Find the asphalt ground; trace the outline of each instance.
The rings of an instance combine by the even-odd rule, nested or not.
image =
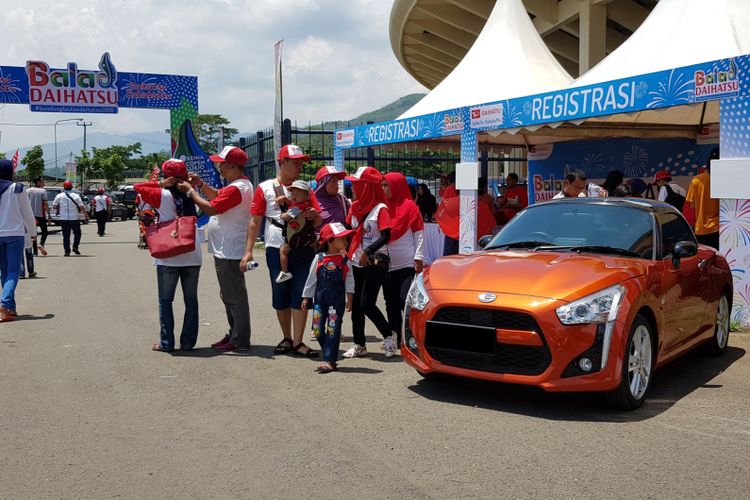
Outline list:
[[[280,337],[270,302],[270,286],[265,266],[248,274],[254,346],[249,354],[217,354],[207,347],[227,330],[212,262],[206,258],[200,275],[200,348],[189,355],[151,352],[149,347],[158,337],[155,270],[146,251],[136,249],[137,225],[132,221],[109,223],[107,236],[98,239],[94,223],[85,227],[80,257],[62,257],[61,235],[53,234],[48,241],[49,256],[36,259],[38,278],[21,281],[17,291],[19,320],[0,325],[0,498],[546,498],[750,498],[749,452],[750,440],[750,335],[733,333],[727,353],[719,359],[692,353],[656,373],[650,399],[642,409],[627,414],[613,411],[595,395],[554,395],[536,389],[453,379],[426,381],[398,358],[386,360],[369,324],[371,357],[342,361],[338,373],[315,374],[316,361],[271,352]],[[352,345],[348,317],[342,349]],[[181,298],[178,291],[175,315],[182,317]]]

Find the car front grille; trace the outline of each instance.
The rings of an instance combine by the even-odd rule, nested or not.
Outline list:
[[[543,372],[550,364],[551,356],[540,327],[533,317],[527,314],[493,309],[447,307],[439,310],[432,320],[427,322],[425,344],[426,350],[433,359],[446,365],[475,370],[506,374],[537,375]],[[496,337],[496,329],[534,331],[542,338],[544,346],[532,346],[498,343]]]

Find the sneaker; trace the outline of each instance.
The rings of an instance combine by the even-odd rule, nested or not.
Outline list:
[[[212,344],[211,345],[212,348],[215,348],[219,346],[228,342],[229,342],[230,338],[230,336],[229,335],[225,335],[221,340]]]
[[[38,252],[41,253],[42,256],[47,256],[48,253],[44,247],[40,245],[38,245]]]
[[[231,351],[236,352],[249,351],[251,347],[247,346],[238,346],[231,342],[227,342],[217,346],[213,348],[220,352],[227,352]]]
[[[346,358],[364,357],[368,355],[367,348],[356,344],[348,350],[342,355]]]
[[[77,255],[81,255],[81,253],[77,247],[73,248],[73,253],[75,253]]]
[[[64,255],[66,257],[70,256],[70,252],[65,252]]]
[[[282,283],[289,280],[293,277],[292,273],[288,272],[281,271],[275,281],[278,284]]]
[[[384,344],[385,358],[389,358],[393,357],[396,353],[396,340],[393,335],[388,337],[384,340]]]
[[[37,274],[36,272],[32,272],[28,274],[29,278],[34,278],[38,275]]]

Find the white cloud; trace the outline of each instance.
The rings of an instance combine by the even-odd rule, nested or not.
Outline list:
[[[388,30],[391,2],[380,0],[167,0],[63,0],[55,2],[40,0],[4,0],[0,28],[5,42],[0,48],[0,65],[23,66],[27,59],[41,59],[58,68],[73,60],[83,69],[95,68],[103,51],[109,51],[119,71],[196,75],[199,79],[200,112],[223,114],[240,130],[249,132],[270,126],[273,116],[273,43],[284,38],[285,111],[288,118],[301,122],[346,119],[381,106],[405,94],[424,89],[405,73],[391,52]],[[168,126],[168,112],[123,110],[118,115],[86,115],[86,120],[126,132],[161,130]],[[8,127],[0,125],[0,152],[52,139],[52,128]],[[0,112],[0,122],[47,123],[74,115],[30,112],[25,105],[6,105]],[[80,128],[58,126],[58,140],[81,136]]]

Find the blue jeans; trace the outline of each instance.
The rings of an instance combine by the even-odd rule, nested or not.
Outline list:
[[[0,282],[2,285],[2,297],[0,305],[8,310],[12,311],[16,311],[15,292],[20,274],[21,263],[24,253],[24,236],[8,236],[4,237],[0,237]]]
[[[23,257],[21,260],[20,276],[25,278],[27,270],[30,276],[34,273],[34,256],[33,252],[31,248],[24,249],[25,259],[25,263]]]
[[[160,345],[162,349],[172,351],[175,347],[174,330],[175,324],[172,306],[178,281],[181,283],[185,308],[182,329],[180,337],[180,348],[185,349],[192,349],[197,342],[199,322],[198,299],[197,295],[200,266],[176,267],[162,266],[157,266],[158,298],[160,325]]]
[[[293,278],[282,283],[276,283],[275,280],[281,270],[280,257],[280,249],[275,247],[266,247],[266,260],[271,280],[272,296],[272,307],[276,310],[285,310],[290,308],[299,310],[301,307],[302,295],[312,261],[315,256],[314,250],[308,246],[292,249],[289,255],[289,271],[293,274]]]

